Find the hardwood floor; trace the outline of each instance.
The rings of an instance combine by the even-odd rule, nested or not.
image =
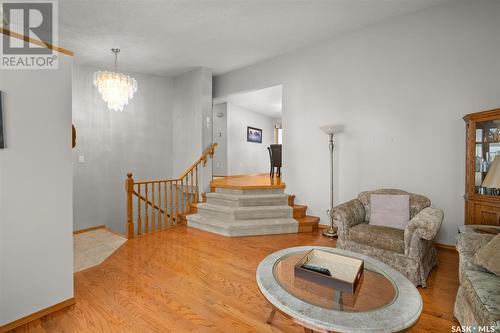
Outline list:
[[[277,313],[271,326],[265,323],[272,308],[260,293],[255,281],[256,267],[265,256],[279,249],[301,245],[313,245],[332,246],[334,242],[321,236],[320,232],[267,236],[257,236],[238,238],[228,238],[181,226],[155,233],[136,239],[130,240],[102,264],[75,274],[75,305],[19,328],[14,332],[303,332],[302,328]],[[408,332],[450,332],[451,325],[456,325],[453,316],[453,305],[458,285],[458,255],[454,250],[439,249],[440,267],[432,271],[428,281],[428,288],[419,290],[425,303],[421,319]]]
[[[267,174],[252,174],[232,176],[220,177],[213,179],[210,184],[212,188],[243,189],[264,189],[281,188],[285,188],[286,184],[282,180],[276,176],[272,178]]]

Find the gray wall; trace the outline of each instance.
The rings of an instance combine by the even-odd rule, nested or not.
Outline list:
[[[173,122],[174,125],[172,129],[173,137],[173,158],[175,162],[173,164],[173,174],[177,177],[189,167],[194,161],[200,157],[202,150],[202,125],[201,104],[200,100],[201,92],[201,74],[200,70],[195,70],[178,76],[173,79],[174,87]]]
[[[113,112],[108,109],[92,82],[92,75],[98,69],[75,66],[73,82],[73,122],[77,130],[77,147],[73,150],[74,184],[74,229],[77,230],[103,224],[118,232],[125,232],[125,197],[124,184],[127,172],[132,172],[135,179],[156,179],[172,177],[172,140],[173,84],[172,79],[147,75],[131,74],[138,81],[138,90],[123,112]],[[84,156],[85,163],[78,163],[79,156]]]
[[[58,70],[0,70],[0,89],[3,93],[6,148],[0,150],[0,326],[73,297],[72,192],[71,139],[71,76],[72,58],[58,53],[59,65]]]
[[[384,187],[400,188],[429,196],[435,205],[445,210],[445,220],[437,241],[450,244],[454,243],[458,225],[463,225],[465,164],[465,126],[462,118],[465,114],[500,107],[500,1],[456,1],[392,19],[343,36],[226,74],[214,78],[214,98],[283,83],[284,175],[288,192],[297,194],[297,202],[307,203],[310,214],[320,216],[323,223],[329,223],[325,213],[329,203],[328,166],[328,138],[319,129],[320,125],[337,124],[344,125],[345,131],[336,137],[335,182],[335,202],[339,203],[355,197],[360,191]]]
[[[173,172],[176,177],[180,176],[190,165],[200,157],[202,153],[212,142],[212,74],[211,70],[204,68],[199,68],[192,71],[176,76],[173,80],[175,95],[173,111]],[[201,171],[200,176],[201,192],[207,191],[212,172],[211,167],[212,164],[211,159]]]

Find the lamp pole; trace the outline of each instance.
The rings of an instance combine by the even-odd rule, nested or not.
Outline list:
[[[330,163],[330,207],[327,212],[330,220],[330,225],[328,229],[323,230],[323,235],[327,237],[337,237],[337,228],[334,223],[333,218],[333,210],[334,204],[333,193],[334,189],[333,185],[334,179],[334,142],[333,140],[334,132],[329,133],[329,141]]]

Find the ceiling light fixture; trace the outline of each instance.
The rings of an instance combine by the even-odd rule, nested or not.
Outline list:
[[[133,98],[134,94],[137,90],[137,81],[133,77],[117,72],[117,59],[120,49],[113,48],[111,51],[115,56],[115,72],[103,71],[94,72],[94,77],[93,84],[97,87],[100,94],[110,110],[121,112],[131,99]]]

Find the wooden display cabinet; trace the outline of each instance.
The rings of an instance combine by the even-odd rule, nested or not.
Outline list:
[[[500,109],[495,109],[467,115],[463,118],[466,123],[466,174],[465,203],[465,224],[500,225],[500,197],[498,189],[494,189],[483,187],[482,183],[485,177],[489,167],[496,155],[500,155]]]

